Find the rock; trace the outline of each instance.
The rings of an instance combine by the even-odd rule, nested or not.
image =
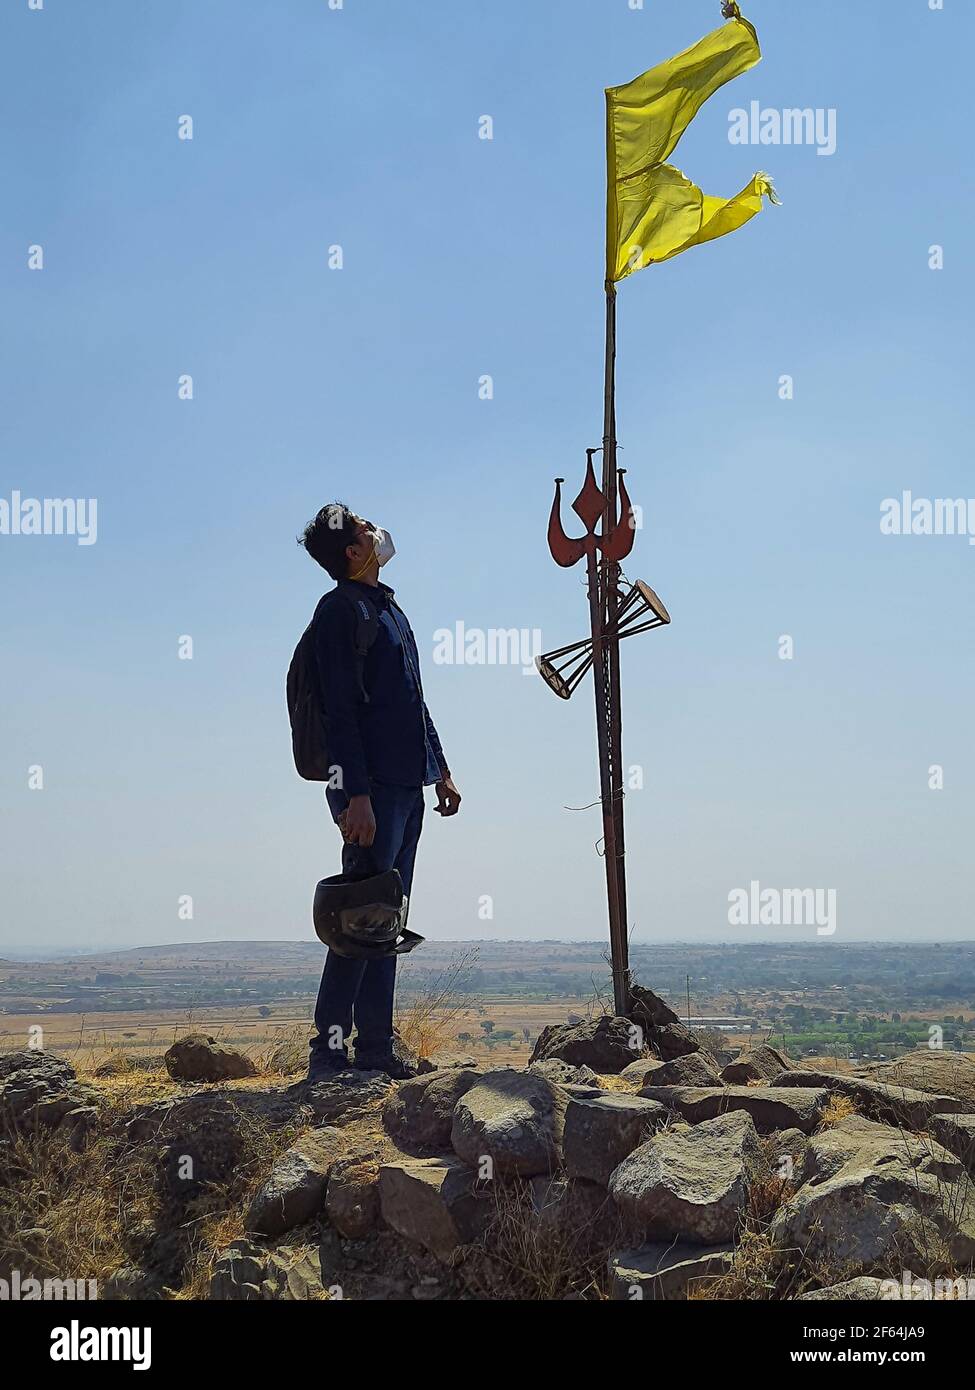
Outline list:
[[[827,1090],[768,1087],[663,1087],[651,1085],[642,1088],[639,1094],[668,1106],[693,1125],[721,1114],[742,1111],[750,1115],[760,1133],[770,1133],[777,1130],[798,1129],[805,1134],[811,1133],[819,1123],[828,1098]]]
[[[648,1033],[659,1027],[663,1027],[680,1022],[679,1015],[657,995],[652,991],[640,985],[631,984],[630,989],[631,1005],[628,1016]]]
[[[604,1016],[593,1020],[573,1025],[548,1025],[536,1041],[528,1065],[553,1058],[557,1058],[574,1066],[589,1066],[595,1073],[616,1074],[636,1058],[643,1045],[638,1030],[625,1018]]]
[[[734,1247],[730,1244],[700,1246],[677,1241],[650,1244],[639,1248],[613,1253],[609,1262],[610,1298],[615,1301],[658,1300],[686,1300],[689,1290],[703,1279],[719,1277],[730,1269],[734,1258]]]
[[[679,1057],[686,1056],[701,1050],[701,1045],[686,1026],[677,1022],[653,1030],[648,1040],[663,1061],[672,1061]]]
[[[569,1098],[565,1091],[535,1073],[506,1070],[483,1074],[458,1100],[453,1115],[451,1142],[455,1153],[482,1177],[517,1175],[528,1177],[551,1172],[560,1164],[565,1111]],[[485,1158],[491,1161],[490,1172],[482,1171]]]
[[[330,1172],[325,1193],[325,1213],[332,1226],[343,1238],[361,1240],[377,1228],[380,1216],[379,1193],[379,1161],[372,1155],[352,1155],[336,1160]]]
[[[429,1073],[404,1082],[390,1092],[383,1107],[382,1118],[385,1129],[398,1144],[410,1151],[415,1148],[441,1151],[449,1147],[454,1109],[458,1100],[479,1080],[482,1074],[472,1069],[451,1069]]]
[[[265,1266],[265,1277],[261,1287],[261,1298],[267,1301],[323,1301],[326,1296],[323,1286],[321,1269],[316,1250],[310,1247],[294,1250],[284,1247],[269,1253]]]
[[[975,1175],[975,1114],[939,1114],[932,1117],[929,1124],[929,1131],[941,1145],[961,1161],[970,1174]]]
[[[474,1175],[459,1161],[452,1158],[428,1158],[381,1164],[379,1172],[379,1200],[383,1219],[398,1234],[428,1249],[440,1260],[447,1260],[458,1247],[471,1243],[482,1233],[494,1208],[490,1195],[477,1196]]]
[[[608,1187],[623,1216],[651,1240],[672,1241],[679,1238],[696,1245],[724,1244],[734,1237],[747,1197],[750,1178],[758,1157],[759,1147],[755,1126],[748,1115],[738,1110],[684,1129],[674,1129],[657,1134],[626,1158],[614,1172]]]
[[[911,1268],[910,1261],[921,1261],[926,1272],[955,1263],[963,1266],[975,1259],[975,1196],[971,1180],[958,1160],[938,1143],[854,1115],[811,1139],[796,1178],[798,1190],[774,1215],[769,1233],[778,1246],[803,1252],[809,1260],[828,1259],[832,1267],[846,1267],[850,1273],[878,1273],[892,1265],[897,1270]]]
[[[418,1074],[423,1075],[438,1070],[457,1069],[476,1070],[478,1066],[476,1059],[468,1054],[446,1052],[436,1052],[429,1057],[422,1057],[418,1060],[417,1067]]]
[[[669,1062],[660,1062],[653,1064],[644,1085],[667,1086],[716,1087],[723,1085],[716,1065],[707,1053],[702,1050],[680,1056]]]
[[[196,1032],[175,1041],[164,1055],[165,1065],[171,1078],[191,1082],[212,1082],[237,1079],[256,1075],[256,1068],[251,1060],[242,1053],[219,1042],[212,1036]]]
[[[638,1087],[649,1084],[654,1073],[667,1065],[658,1059],[644,1057],[627,1065],[619,1074],[621,1078]]]
[[[885,1290],[891,1281],[863,1276],[799,1295],[796,1301],[878,1301],[890,1296]]]
[[[345,1125],[357,1120],[376,1102],[384,1098],[395,1085],[385,1073],[356,1071],[351,1069],[327,1080],[311,1084],[304,1082],[288,1090],[296,1092],[318,1123]]]
[[[589,1066],[574,1066],[558,1058],[554,1057],[530,1064],[529,1070],[545,1077],[549,1080],[562,1086],[573,1085],[581,1085],[600,1088],[598,1075]]]
[[[347,1140],[339,1129],[323,1128],[307,1132],[275,1163],[268,1178],[252,1199],[245,1222],[248,1232],[273,1238],[316,1216],[323,1207],[329,1174],[335,1162],[348,1154]]]
[[[963,1112],[966,1108],[965,1103],[953,1097],[937,1095],[836,1073],[801,1069],[781,1073],[775,1080],[776,1088],[825,1088],[845,1096],[867,1117],[913,1130],[924,1130],[933,1114]]]
[[[804,1160],[809,1141],[808,1136],[798,1129],[789,1129],[772,1134],[767,1140],[767,1153],[773,1174],[790,1183],[795,1180],[795,1174],[799,1171]]]
[[[256,1301],[262,1297],[260,1287],[264,1279],[264,1263],[267,1251],[247,1240],[236,1240],[218,1254],[214,1264],[208,1296],[210,1300]]]
[[[743,1085],[751,1081],[773,1081],[782,1072],[790,1069],[791,1064],[785,1054],[767,1044],[762,1044],[757,1048],[743,1053],[740,1057],[723,1068],[720,1074],[723,1081],[728,1084]]]
[[[289,1248],[284,1246],[270,1252],[247,1240],[237,1240],[219,1253],[215,1262],[208,1296],[209,1300],[256,1301],[296,1301],[321,1300],[325,1297],[317,1251],[312,1247]]]
[[[668,1118],[667,1107],[641,1097],[617,1093],[604,1093],[593,1099],[571,1098],[566,1109],[563,1140],[563,1148],[566,1170],[570,1176],[581,1178],[606,1186],[613,1172],[623,1160],[646,1140],[650,1131],[659,1128]]]
[[[78,1082],[74,1068],[66,1061],[52,1053],[37,1049],[23,1049],[0,1056],[0,1124],[14,1129],[37,1125],[52,1128],[59,1126],[71,1112],[94,1110],[95,1092]],[[73,1130],[78,1122],[77,1116],[68,1126]]]
[[[955,1053],[937,1049],[923,1048],[905,1054],[894,1061],[873,1066],[863,1073],[865,1078],[900,1087],[904,1086],[924,1092],[950,1096],[965,1102],[963,1113],[975,1112],[975,1061],[970,1054]]]

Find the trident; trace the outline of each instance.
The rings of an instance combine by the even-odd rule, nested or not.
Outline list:
[[[603,445],[604,487],[598,487],[592,458],[600,449],[587,449],[586,480],[572,507],[587,529],[581,538],[567,537],[561,522],[561,486],[565,480],[557,477],[547,539],[554,561],[562,567],[570,567],[586,556],[591,636],[536,658],[536,665],[545,682],[561,698],[568,700],[589,668],[593,667],[607,893],[615,1007],[617,1015],[627,1015],[631,1003],[626,918],[625,843],[624,834],[620,696],[618,646],[623,638],[671,623],[670,614],[650,586],[641,581],[621,588],[619,564],[631,551],[635,540],[635,518],[624,480],[625,470],[615,468],[615,401],[607,400],[607,438]],[[601,517],[603,524],[599,536],[595,529]],[[617,491],[620,509],[616,516]]]

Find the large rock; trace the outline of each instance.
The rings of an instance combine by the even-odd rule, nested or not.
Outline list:
[[[861,1276],[840,1283],[799,1295],[795,1301],[881,1301],[890,1297],[889,1282],[878,1278]]]
[[[680,1022],[679,1015],[657,995],[646,987],[631,983],[630,988],[631,1005],[628,1016],[648,1033],[657,1028]]]
[[[238,1240],[219,1252],[214,1265],[208,1296],[209,1300],[250,1301],[321,1301],[327,1296],[322,1283],[320,1261],[314,1248],[280,1248],[270,1252],[248,1240]]]
[[[52,1053],[37,1049],[24,1049],[0,1056],[0,1124],[12,1128],[23,1128],[38,1125],[48,1128],[61,1127],[87,1132],[97,1119],[96,1092],[78,1082],[74,1068],[68,1062]]]
[[[606,1186],[613,1172],[623,1160],[646,1139],[651,1131],[660,1128],[668,1118],[668,1109],[654,1101],[621,1093],[606,1093],[592,1099],[572,1097],[566,1109],[563,1142],[564,1157],[567,1174]]]
[[[551,1172],[560,1165],[565,1112],[569,1097],[564,1090],[535,1073],[508,1070],[486,1073],[456,1102],[450,1139],[455,1153],[482,1177],[491,1178],[507,1175],[534,1176]]]
[[[289,1089],[311,1113],[317,1122],[345,1126],[361,1118],[378,1101],[382,1100],[393,1088],[394,1084],[386,1073],[349,1070],[338,1073],[335,1077],[312,1084],[305,1082]]]
[[[342,1131],[334,1128],[324,1128],[307,1132],[275,1163],[268,1178],[252,1199],[246,1218],[246,1230],[267,1237],[276,1237],[319,1214],[324,1204],[329,1174],[336,1161],[348,1153],[348,1143]]]
[[[476,1070],[478,1065],[476,1059],[470,1054],[445,1051],[435,1053],[428,1057],[420,1057],[417,1063],[417,1073],[422,1075],[439,1070],[455,1069]]]
[[[688,1028],[679,1021],[654,1029],[648,1040],[650,1044],[662,1060],[669,1061],[700,1051],[701,1045]]]
[[[769,1232],[776,1245],[803,1253],[810,1261],[822,1260],[853,1273],[874,1273],[911,1268],[911,1261],[922,1262],[925,1271],[975,1261],[975,1190],[961,1163],[938,1143],[853,1115],[810,1140],[796,1177],[798,1190],[776,1213]]]
[[[784,1053],[764,1043],[757,1048],[743,1053],[740,1057],[723,1068],[720,1074],[723,1081],[733,1085],[742,1085],[752,1082],[773,1081],[782,1072],[790,1069],[792,1064]]]
[[[626,1018],[605,1016],[600,1018],[575,1024],[550,1025],[543,1029],[536,1042],[530,1057],[530,1064],[552,1058],[557,1058],[574,1066],[587,1066],[597,1073],[616,1074],[637,1057],[642,1049],[639,1032]]]
[[[219,1042],[212,1036],[200,1033],[185,1036],[173,1043],[164,1056],[167,1071],[172,1079],[193,1082],[213,1082],[237,1079],[256,1075],[256,1068],[251,1060],[242,1053]]]
[[[678,1241],[655,1243],[638,1248],[616,1252],[611,1256],[609,1265],[610,1297],[613,1301],[666,1300],[685,1300],[689,1292],[703,1280],[712,1280],[730,1270],[734,1256],[734,1247],[730,1244],[700,1246]]]
[[[651,1085],[641,1088],[640,1095],[666,1105],[692,1124],[712,1119],[721,1114],[743,1111],[751,1117],[760,1133],[766,1134],[781,1130],[797,1129],[809,1135],[820,1122],[829,1094],[826,1090],[770,1087],[668,1087]]]
[[[382,1217],[389,1226],[401,1236],[424,1247],[441,1260],[448,1260],[457,1248],[475,1241],[483,1231],[494,1209],[491,1193],[476,1193],[474,1175],[456,1159],[428,1158],[381,1164],[379,1174],[379,1195]]]
[[[940,1114],[932,1117],[929,1128],[930,1132],[939,1143],[962,1162],[970,1174],[975,1174],[975,1114]]]
[[[379,1161],[374,1155],[350,1155],[335,1162],[329,1173],[325,1196],[325,1214],[332,1227],[342,1236],[349,1239],[362,1239],[376,1229],[379,1221]]]
[[[695,1087],[718,1087],[724,1084],[719,1075],[717,1066],[707,1052],[701,1050],[680,1056],[669,1062],[652,1063],[644,1081],[643,1085]]]
[[[963,1112],[967,1108],[964,1102],[950,1096],[932,1094],[908,1088],[835,1073],[801,1069],[780,1073],[775,1080],[775,1088],[826,1088],[849,1098],[866,1117],[912,1130],[923,1130],[933,1114]]]
[[[407,1081],[390,1091],[383,1107],[382,1115],[384,1127],[398,1145],[407,1149],[440,1151],[449,1148],[454,1109],[458,1100],[480,1079],[481,1074],[471,1069],[447,1069],[426,1074]]]
[[[649,1240],[671,1241],[682,1239],[698,1245],[716,1245],[732,1240],[746,1202],[751,1174],[758,1159],[759,1143],[754,1124],[749,1116],[739,1110],[685,1129],[674,1129],[655,1135],[623,1161],[613,1174],[608,1187],[623,1216]]]
[[[965,1102],[964,1109],[966,1113],[975,1112],[975,1060],[971,1055],[924,1048],[906,1054],[892,1062],[875,1065],[864,1071],[865,1078],[901,1087],[905,1086],[919,1091],[950,1096]]]
[[[532,1063],[529,1070],[545,1077],[550,1081],[561,1086],[579,1085],[600,1088],[599,1076],[589,1066],[574,1066],[558,1058],[553,1057]]]

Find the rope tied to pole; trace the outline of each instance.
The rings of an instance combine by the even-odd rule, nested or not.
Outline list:
[[[723,0],[722,7],[722,14],[725,19],[740,19],[742,18],[739,6],[736,0]]]

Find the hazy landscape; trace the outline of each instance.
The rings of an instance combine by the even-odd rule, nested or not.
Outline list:
[[[766,1035],[792,1053],[833,1056],[839,1060],[886,1059],[928,1042],[932,1024],[941,1027],[944,1048],[975,1051],[975,944],[817,944],[766,946],[634,945],[630,953],[635,978],[653,987],[694,1028],[721,1033],[721,1046],[733,1048]],[[317,943],[289,941],[228,942],[155,946],[48,961],[0,961],[0,1051],[23,1047],[31,1029],[42,1028],[46,1048],[94,1057],[119,1051],[143,1060],[157,1057],[188,1027],[199,1028],[258,1055],[285,1038],[303,1040],[309,1032],[324,951]],[[523,1064],[544,1026],[611,1010],[608,970],[603,942],[529,942],[429,942],[402,967],[398,999],[401,1018],[421,1017],[437,1046],[453,1045],[485,1060]]]

